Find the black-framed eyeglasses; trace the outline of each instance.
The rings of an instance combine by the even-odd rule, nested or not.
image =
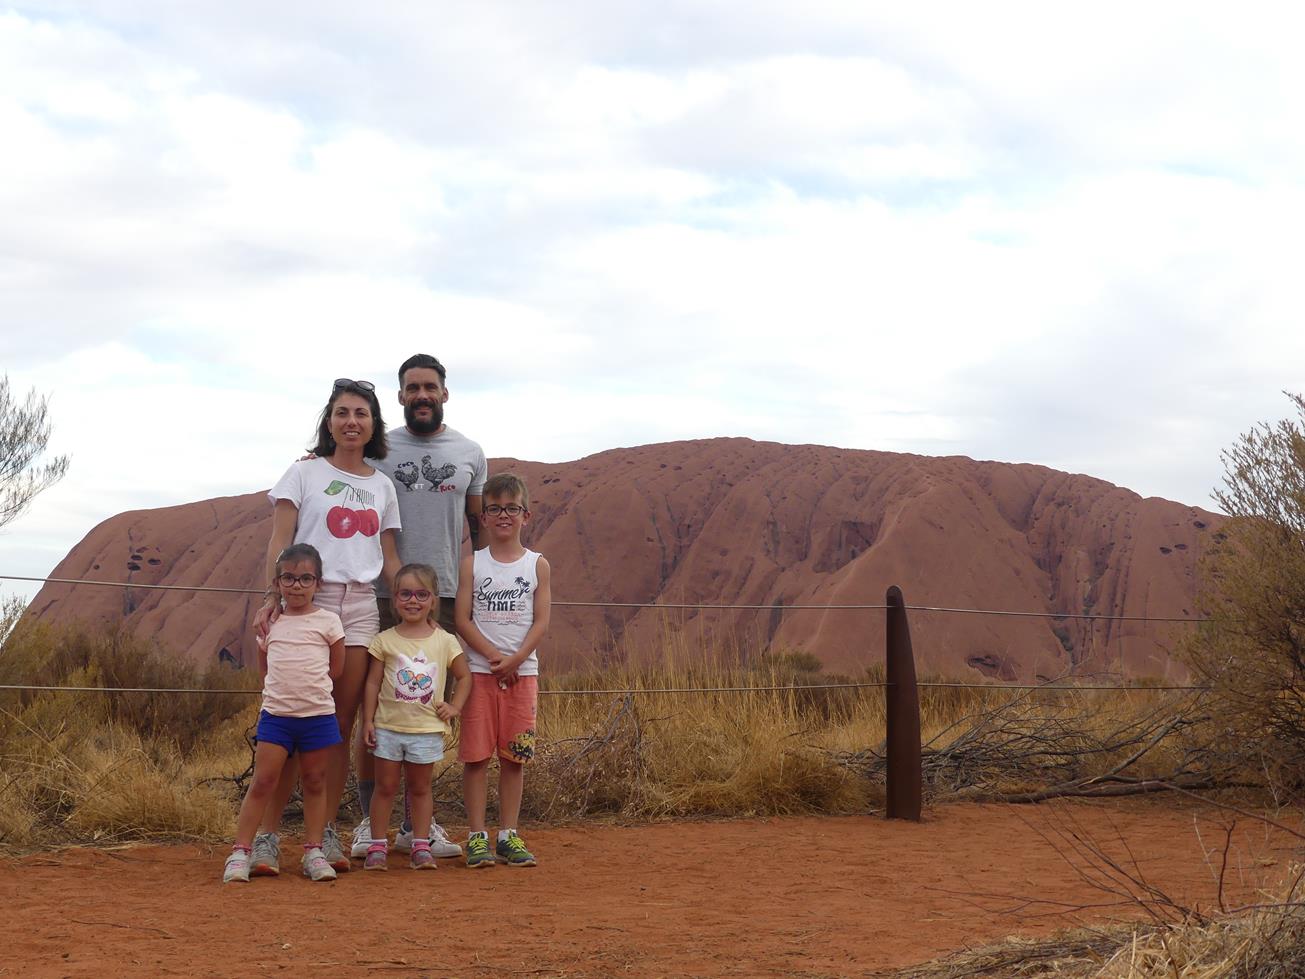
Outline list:
[[[431,591],[424,589],[415,590],[407,589],[399,589],[396,594],[400,601],[405,601],[415,600],[419,602],[424,602],[429,600],[434,596]]]
[[[291,587],[297,583],[306,587],[315,584],[318,580],[318,576],[313,573],[305,573],[297,575],[288,572],[284,572],[277,575],[277,579],[284,587]]]
[[[334,382],[334,390],[338,390],[352,388],[357,388],[369,392],[375,392],[375,387],[372,382],[365,380],[357,380],[346,378],[337,378]]]
[[[483,513],[488,516],[497,516],[501,514],[506,514],[514,517],[522,514],[528,512],[528,508],[523,505],[513,503],[508,505],[490,504],[483,506]]]

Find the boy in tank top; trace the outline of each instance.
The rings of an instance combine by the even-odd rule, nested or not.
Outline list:
[[[536,860],[517,833],[525,767],[534,756],[538,687],[537,646],[548,629],[551,606],[550,569],[547,560],[521,543],[521,532],[530,518],[528,491],[523,479],[511,473],[491,476],[484,486],[481,539],[489,545],[462,560],[454,612],[457,630],[467,645],[473,686],[460,718],[459,759],[464,765],[464,796],[470,831],[466,850],[468,868],[484,868],[499,862],[518,867],[535,867]],[[500,829],[492,848],[485,828],[489,763],[498,756]]]

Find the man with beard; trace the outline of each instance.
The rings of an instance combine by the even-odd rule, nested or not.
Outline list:
[[[396,535],[400,564],[423,563],[435,568],[438,580],[438,619],[441,626],[455,637],[454,607],[465,526],[469,531],[474,552],[481,525],[482,492],[487,476],[487,462],[480,445],[445,425],[443,405],[448,399],[445,368],[434,356],[418,353],[405,361],[398,370],[399,388],[398,399],[404,411],[405,426],[387,431],[389,451],[385,460],[366,460],[395,483],[402,529]],[[352,856],[365,855],[370,839],[369,813],[373,783],[373,759],[359,740],[356,763],[363,822],[355,829]],[[461,856],[461,850],[432,819],[431,850],[438,857]],[[376,592],[382,631],[396,624],[389,591],[383,579],[376,581]],[[407,817],[393,847],[397,850],[410,849],[413,833]]]
[[[469,530],[474,551],[478,540],[483,485],[487,476],[487,462],[480,445],[444,425],[444,404],[448,399],[445,368],[434,356],[416,353],[400,366],[398,399],[404,411],[405,426],[388,431],[389,452],[385,460],[367,460],[394,480],[403,528],[396,536],[400,563],[427,563],[437,571],[439,587],[439,623],[455,636],[453,605],[457,590],[464,526]],[[377,581],[377,596],[383,630],[395,623],[385,582]]]

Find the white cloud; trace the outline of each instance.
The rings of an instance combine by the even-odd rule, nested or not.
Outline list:
[[[75,470],[8,533],[15,555],[64,550],[96,520],[120,510],[266,486],[301,448],[333,376],[369,376],[388,393],[396,364],[419,348],[438,354],[451,369],[449,420],[495,453],[558,460],[620,444],[720,434],[1042,462],[1200,504],[1218,476],[1217,450],[1255,420],[1282,414],[1281,388],[1297,389],[1305,339],[1293,264],[1305,207],[1305,151],[1292,94],[1305,83],[1293,13],[1111,4],[1076,14],[1038,4],[870,11],[844,4],[581,3],[563,9],[489,3],[448,9],[238,1],[204,9],[118,0],[94,5],[47,3],[0,15],[0,137],[21,151],[0,155],[0,360],[15,385],[54,393],[57,449],[72,452]],[[128,446],[103,435],[106,420],[138,427],[144,412],[177,464],[163,483],[122,464]]]

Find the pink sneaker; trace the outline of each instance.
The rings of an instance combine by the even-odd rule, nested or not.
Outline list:
[[[363,867],[364,871],[388,871],[388,852],[385,843],[376,843],[370,845],[366,853]]]
[[[410,859],[410,867],[414,870],[432,870],[437,869],[437,863],[428,841],[414,841]]]

